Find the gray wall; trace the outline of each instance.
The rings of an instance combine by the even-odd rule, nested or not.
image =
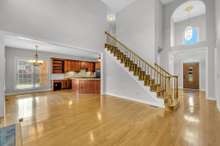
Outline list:
[[[158,63],[160,62],[159,58],[160,60],[160,55],[158,51],[161,51],[159,50],[163,49],[163,5],[160,0],[156,0],[156,7],[155,12],[156,10],[155,14],[156,20],[155,18],[156,28],[155,45],[156,49],[155,56],[156,62]]]
[[[214,1],[217,3],[215,3],[216,9],[216,23],[217,37],[217,41],[216,54],[215,52],[216,56],[216,61],[215,65],[216,69],[216,77],[215,75],[216,81],[216,94],[218,106],[218,107],[220,111],[220,1],[218,0]]]
[[[4,115],[5,97],[5,48],[3,40],[3,36],[0,35],[0,117],[3,117]]]
[[[202,16],[198,16],[191,19],[175,23],[174,29],[175,35],[174,34],[175,38],[175,45],[180,46],[178,45],[183,45],[183,44],[185,29],[189,24],[190,22],[191,26],[198,28],[199,36],[199,42],[204,41],[206,41],[206,16],[204,15],[200,15]]]
[[[214,66],[215,62],[214,57],[215,59],[216,36],[215,31],[215,5],[214,0],[200,0],[205,3],[206,7],[206,22],[207,38],[205,42],[202,42],[194,46],[190,46],[187,48],[198,49],[196,48],[208,47],[208,66],[207,68],[209,72],[208,75],[208,88],[207,95],[209,99],[215,99],[215,68]],[[161,55],[160,61],[162,66],[167,69],[169,69],[169,56],[173,49],[177,49],[175,48],[171,48],[170,38],[171,32],[171,22],[170,22],[172,15],[176,8],[188,0],[178,0],[164,6],[164,13],[163,11],[164,22],[163,26],[164,32],[163,39],[164,37],[164,50]],[[183,47],[184,49],[188,47]],[[180,49],[182,48],[177,48]]]
[[[31,50],[21,49],[6,47],[5,51],[6,57],[6,76],[5,80],[6,86],[6,94],[12,94],[28,92],[33,90],[17,90],[15,89],[16,81],[16,65],[15,67],[16,60],[17,58],[32,59],[34,55],[34,51]],[[54,57],[55,58],[71,59],[82,60],[89,60],[91,59],[82,58],[74,56],[63,54],[59,54],[48,52],[39,52],[39,59],[42,60],[49,61],[49,71],[50,71],[48,76],[49,80],[52,76],[51,75],[51,65],[50,58]],[[47,90],[51,89],[50,82],[49,82],[47,86],[40,87],[40,88],[36,89],[34,89],[38,91],[41,90]]]
[[[107,9],[105,5],[99,0],[38,0],[32,0],[31,2],[26,0],[18,0],[20,1],[12,0],[0,0],[0,30],[12,32],[32,37],[37,40],[42,40],[60,43],[66,44],[74,47],[78,47],[100,51],[104,50],[103,49],[104,41],[104,33],[106,25],[106,17]]]
[[[156,22],[155,18],[156,14],[155,15],[156,1],[154,0],[137,0],[117,14],[117,22],[116,20],[117,28],[117,35],[119,39],[129,47],[132,49],[139,55],[144,59],[148,61],[153,63],[155,62],[156,38],[156,26],[155,22]]]

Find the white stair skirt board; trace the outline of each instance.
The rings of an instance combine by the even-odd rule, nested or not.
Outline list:
[[[154,106],[162,108],[165,108],[164,101],[163,99],[157,97],[156,93],[151,91],[150,92],[150,87],[144,85],[144,81],[140,81],[137,76],[135,76],[134,77],[133,72],[128,71],[130,70],[123,65],[125,64],[120,63],[120,61],[106,50],[105,49],[106,55],[106,59],[110,59],[114,61],[111,63],[116,63],[113,65],[116,65],[120,67],[120,69],[122,69],[124,73],[124,75],[128,75],[132,82],[134,81],[134,83],[132,85],[133,87],[134,85],[137,90],[137,87],[140,92],[141,90],[141,94],[137,95],[125,95],[122,93],[114,93],[114,91],[108,91],[108,87],[107,90],[105,93],[108,95],[114,96],[125,99],[129,100],[143,103]],[[110,60],[106,60],[106,62],[108,61]],[[134,89],[134,93],[136,92]],[[120,90],[119,88],[118,90]]]

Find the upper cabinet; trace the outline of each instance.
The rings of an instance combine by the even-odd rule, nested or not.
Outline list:
[[[90,62],[88,66],[88,71],[91,72],[95,72],[95,63],[94,62]]]
[[[84,69],[90,72],[95,72],[95,63],[93,62],[82,61],[70,60],[64,60],[64,73],[72,71],[76,72],[80,72],[81,69]]]
[[[100,62],[96,62],[95,65],[95,70],[100,70],[101,68],[101,63]]]
[[[72,61],[71,70],[72,71],[76,72],[80,72],[81,68],[80,67],[80,61]]]
[[[64,63],[64,71],[65,73],[71,71],[71,60],[65,60]]]
[[[52,58],[52,73],[55,74],[60,74],[64,73],[64,60]]]
[[[95,66],[94,62],[91,62],[81,61],[81,66],[80,64],[81,68],[81,69],[85,69],[90,72],[95,72]]]

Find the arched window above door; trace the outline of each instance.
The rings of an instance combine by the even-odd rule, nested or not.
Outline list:
[[[199,36],[198,29],[195,27],[191,26],[187,26],[185,29],[183,43],[183,45],[193,45],[199,42]]]

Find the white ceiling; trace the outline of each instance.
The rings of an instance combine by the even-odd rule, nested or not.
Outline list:
[[[189,1],[185,3],[178,7],[175,11],[172,18],[173,18],[173,21],[176,22],[184,21],[184,20],[198,16],[203,15],[206,13],[206,8],[204,3],[200,1]],[[193,7],[192,11],[189,13],[185,11],[185,8],[191,5]]]
[[[160,0],[163,4],[167,4],[175,0]]]
[[[111,10],[111,11],[116,13],[120,11],[124,8],[126,7],[133,2],[137,0],[102,0]]]
[[[120,11],[124,8],[126,7],[133,2],[137,0],[100,0],[102,1],[110,8],[112,12],[116,13]],[[175,0],[162,0],[160,1],[164,4],[170,3],[171,2]]]
[[[68,47],[54,45],[44,42],[33,40],[26,38],[14,36],[5,36],[5,44],[7,47],[11,47],[20,49],[35,50],[35,46],[38,45],[39,47],[39,49],[37,50],[44,52],[48,52],[62,54],[71,55],[76,57],[83,58],[90,60],[90,59],[93,60],[98,58],[99,54],[76,48],[72,48]]]

